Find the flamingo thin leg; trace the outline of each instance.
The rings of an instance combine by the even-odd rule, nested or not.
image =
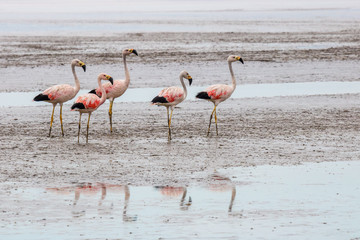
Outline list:
[[[216,105],[215,105],[211,115],[210,118],[209,125],[208,129],[207,136],[209,136],[211,124],[212,119],[213,115],[216,110]]]
[[[56,104],[53,104],[53,107],[51,119],[49,133],[49,138],[51,135],[51,133],[53,121],[54,112]]]
[[[165,107],[167,108],[167,115],[168,129],[168,140],[172,139],[171,138],[171,133],[170,124],[169,111],[169,107]]]
[[[86,143],[88,143],[88,138],[89,124],[91,115],[91,111],[89,114],[87,126],[87,132],[86,139]]]
[[[110,101],[109,113],[110,127],[110,131],[112,134],[112,109],[114,100]]]
[[[172,106],[171,111],[169,122],[169,134],[170,132],[169,137],[170,137],[169,140],[171,140],[171,121],[173,112],[173,108]]]
[[[217,120],[216,107],[215,105],[215,110],[214,115],[216,127],[216,133],[218,137],[218,131]]]
[[[61,126],[62,136],[64,137],[63,123],[62,120],[62,105],[64,104],[60,103],[60,120]]]
[[[82,113],[80,112],[79,120],[78,133],[78,142],[79,144],[79,140],[81,125],[81,119]]]

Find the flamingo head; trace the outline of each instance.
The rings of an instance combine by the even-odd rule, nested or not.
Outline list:
[[[98,79],[102,80],[106,80],[110,81],[110,82],[113,86],[113,78],[111,76],[104,73],[102,73],[98,75]]]
[[[79,67],[82,67],[85,73],[86,71],[86,67],[85,63],[78,59],[74,59],[72,62],[72,65]]]
[[[191,87],[192,82],[192,78],[189,74],[188,72],[184,71],[183,70],[180,74],[181,77],[184,78],[188,79],[189,80],[189,84]]]
[[[242,58],[240,56],[230,55],[227,60],[228,62],[232,62],[239,61],[243,64],[244,64],[244,62]]]
[[[134,49],[124,49],[122,52],[123,55],[129,55],[133,53],[134,54],[138,56],[138,54],[136,50]]]

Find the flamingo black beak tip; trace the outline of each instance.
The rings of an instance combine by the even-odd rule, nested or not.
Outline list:
[[[192,82],[192,78],[187,79],[189,80],[189,86],[191,86]]]

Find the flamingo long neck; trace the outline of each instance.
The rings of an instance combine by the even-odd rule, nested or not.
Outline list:
[[[233,91],[235,90],[236,86],[236,81],[235,76],[233,72],[232,66],[232,62],[229,61],[228,63],[230,72],[232,79],[232,83]]]
[[[127,67],[126,59],[126,55],[124,53],[123,56],[123,60],[125,72],[125,82],[126,86],[128,86],[130,82],[130,78],[129,71]]]
[[[183,77],[184,76],[180,75],[180,81],[184,90],[184,98],[186,98],[187,94],[187,89],[183,79]]]
[[[75,68],[75,64],[73,64],[71,65],[73,76],[74,76],[75,84],[75,88],[74,86],[75,91],[75,95],[79,92],[80,88],[80,83],[78,78],[76,74]]]
[[[100,77],[98,77],[98,84],[101,92],[100,105],[104,103],[106,100],[106,92],[103,86],[102,86]]]

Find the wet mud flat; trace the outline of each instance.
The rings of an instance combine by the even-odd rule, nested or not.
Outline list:
[[[65,137],[61,137],[57,110],[51,138],[47,137],[52,106],[26,107],[4,107],[1,112],[0,135],[1,145],[0,149],[1,159],[0,170],[1,182],[13,182],[17,185],[28,184],[33,185],[79,182],[103,182],[139,185],[187,184],[206,181],[207,176],[216,169],[243,166],[254,166],[266,164],[286,165],[300,164],[304,162],[312,162],[358,160],[360,156],[358,148],[360,126],[358,121],[360,112],[359,107],[360,99],[358,94],[342,95],[237,99],[229,99],[218,107],[219,129],[219,137],[214,136],[214,127],[209,138],[205,136],[212,107],[210,103],[199,101],[184,101],[174,112],[172,127],[173,140],[169,144],[167,137],[166,109],[145,103],[123,103],[116,101],[114,105],[114,132],[110,135],[106,103],[92,115],[89,136],[89,144],[85,145],[86,121],[86,114],[83,118],[80,144],[77,144],[78,113],[69,111],[66,104],[63,113]]]
[[[322,31],[273,32],[187,32],[125,33],[107,37],[93,36],[0,36],[0,74],[4,76],[0,91],[4,92],[33,91],[40,91],[52,85],[65,83],[74,84],[70,66],[71,59],[78,58],[87,63],[87,73],[78,72],[82,89],[93,89],[96,84],[96,76],[101,72],[108,73],[116,79],[124,79],[124,73],[121,52],[122,48],[136,48],[140,57],[132,56],[127,58],[131,79],[130,88],[149,87],[161,87],[178,84],[178,74],[183,70],[188,71],[194,79],[194,85],[203,86],[218,83],[231,82],[226,59],[231,54],[241,55],[246,63],[242,65],[234,64],[234,70],[239,83],[253,84],[262,83],[306,82],[323,81],[358,81],[359,77],[354,70],[359,64],[359,42],[360,30],[356,21],[345,22],[336,22],[327,27]],[[322,22],[314,24],[320,26]]]

